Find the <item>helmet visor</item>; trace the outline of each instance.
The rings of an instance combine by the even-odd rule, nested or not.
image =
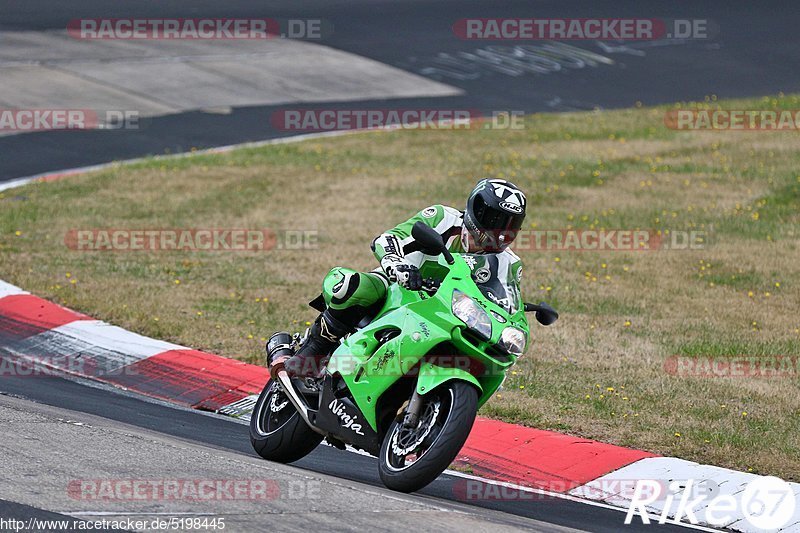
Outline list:
[[[524,214],[512,213],[501,208],[495,208],[487,205],[480,196],[475,198],[474,205],[474,213],[475,221],[480,228],[487,231],[511,231],[516,232],[521,228],[524,218]]]
[[[476,224],[483,234],[482,245],[486,250],[501,250],[508,246],[515,238],[517,233],[521,229],[525,214],[512,213],[501,208],[497,208],[487,205],[479,195],[474,201],[474,216]]]

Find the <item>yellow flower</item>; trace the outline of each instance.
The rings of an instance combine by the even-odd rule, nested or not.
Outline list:
[[[676,432],[675,431],[674,436],[680,438],[681,436],[682,435],[678,432]]]
[[[180,279],[175,279],[174,282],[175,285],[179,285],[181,283]]]
[[[747,416],[747,412],[742,412],[741,415],[742,417],[746,417]]]
[[[71,277],[71,273],[67,272],[65,275],[65,277],[69,278]]]
[[[631,321],[629,320],[627,320],[624,324],[625,327],[630,327],[631,325]]]
[[[21,231],[15,231],[15,235],[17,236],[21,236],[22,232],[21,234]]]

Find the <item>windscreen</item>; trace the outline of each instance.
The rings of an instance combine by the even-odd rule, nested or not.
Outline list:
[[[519,284],[512,270],[512,263],[509,254],[504,253],[496,254],[463,254],[464,259],[472,270],[472,278],[485,297],[511,314],[515,313],[521,308],[522,302]]]

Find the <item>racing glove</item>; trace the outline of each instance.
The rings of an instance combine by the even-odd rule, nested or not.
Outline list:
[[[409,290],[416,291],[422,289],[423,281],[419,269],[414,265],[403,263],[395,265],[394,272],[397,283]]]

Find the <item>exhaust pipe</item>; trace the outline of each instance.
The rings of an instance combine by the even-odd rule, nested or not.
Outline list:
[[[277,378],[285,393],[306,424],[314,431],[326,437],[327,433],[318,428],[311,423],[308,413],[309,409],[306,403],[296,391],[291,382],[291,379],[285,369],[280,368],[277,373]]]

